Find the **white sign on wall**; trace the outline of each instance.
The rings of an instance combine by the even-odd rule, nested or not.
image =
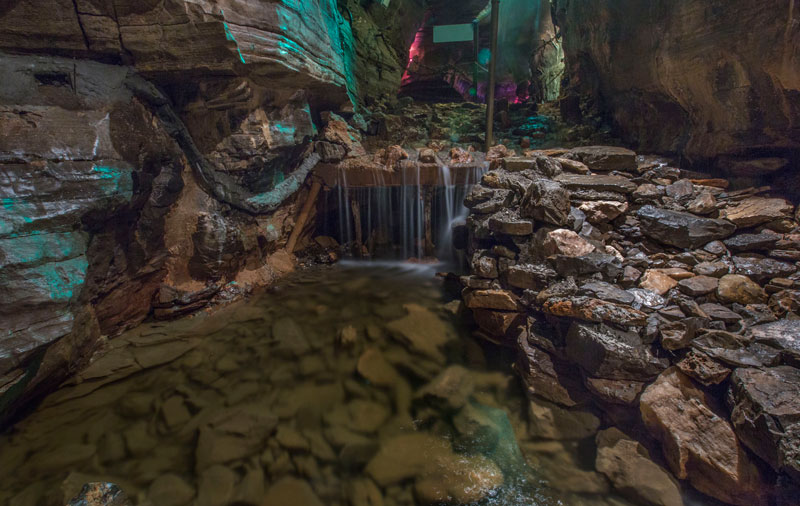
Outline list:
[[[466,24],[444,25],[434,26],[433,33],[434,43],[443,43],[460,42],[473,41],[474,35],[473,26],[470,22]]]

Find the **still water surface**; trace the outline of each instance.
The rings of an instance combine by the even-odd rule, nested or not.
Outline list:
[[[527,402],[503,352],[476,342],[454,314],[459,304],[447,299],[431,265],[344,263],[295,273],[270,291],[214,311],[172,322],[146,324],[111,341],[105,354],[66,386],[50,395],[35,411],[0,438],[0,503],[15,505],[61,505],[90,480],[118,483],[136,504],[221,506],[226,504],[387,506],[440,503],[499,505],[629,505],[611,493],[605,479],[593,471],[592,437],[582,441],[540,441],[528,436]]]

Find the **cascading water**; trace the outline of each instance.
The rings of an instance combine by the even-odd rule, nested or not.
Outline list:
[[[369,186],[349,187],[346,170],[340,170],[336,207],[338,228],[334,233],[329,227],[321,231],[326,235],[333,235],[345,248],[346,253],[370,258],[419,259],[436,257],[440,261],[459,262],[458,253],[453,247],[452,227],[465,219],[468,212],[463,202],[472,184],[488,170],[488,163],[476,166],[451,168],[447,166],[441,166],[435,185],[432,181],[422,181],[420,165],[416,165],[403,170],[400,186],[386,186],[383,171],[373,172],[373,184]]]

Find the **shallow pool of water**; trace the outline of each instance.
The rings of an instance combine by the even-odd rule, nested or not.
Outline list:
[[[458,304],[445,298],[434,266],[346,263],[297,273],[269,291],[220,309],[172,322],[146,324],[109,342],[103,355],[67,385],[50,395],[36,410],[0,438],[0,502],[17,506],[62,504],[89,481],[109,481],[120,485],[135,503],[159,506],[245,504],[386,506],[443,503],[465,503],[495,505],[549,504],[628,505],[610,492],[606,480],[592,470],[591,442],[535,441],[528,434],[528,405],[507,360],[497,359],[501,352],[475,341],[455,316]]]

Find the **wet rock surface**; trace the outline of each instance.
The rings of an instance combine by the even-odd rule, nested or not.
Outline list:
[[[632,434],[647,447],[655,439],[674,477],[719,500],[732,504],[768,504],[774,494],[785,493],[773,488],[773,475],[796,481],[797,432],[793,396],[800,357],[796,336],[798,266],[792,254],[800,245],[792,236],[799,224],[790,217],[792,207],[772,189],[725,191],[712,177],[682,176],[682,171],[665,165],[639,166],[627,174],[618,168],[608,171],[587,155],[588,174],[561,173],[552,178],[569,191],[571,207],[566,225],[536,219],[531,235],[513,239],[513,255],[501,255],[505,272],[495,279],[493,290],[516,302],[515,315],[527,315],[528,324],[503,327],[503,342],[517,344],[517,369],[530,399],[544,399],[552,404],[536,407],[536,434],[555,439],[570,439],[590,427],[584,409],[598,409],[607,415],[603,422],[616,426],[622,418],[639,427]],[[626,495],[646,504],[676,503],[674,480],[662,469],[657,492],[629,483],[645,479],[621,463],[620,449],[612,440],[599,468]],[[511,246],[501,233],[471,234],[468,251],[481,250],[500,261],[497,245]],[[515,172],[518,186],[546,187],[542,172]],[[630,438],[623,445],[632,461],[647,454]],[[519,192],[506,201],[512,212],[526,205]],[[467,284],[462,290],[466,301],[473,300],[480,291]],[[493,181],[510,181],[501,164],[494,172]],[[620,416],[626,407],[640,408],[643,424],[636,415]],[[472,190],[477,195],[486,187],[486,180]],[[564,433],[543,421],[564,425]],[[613,200],[600,197],[601,193],[615,193]]]

